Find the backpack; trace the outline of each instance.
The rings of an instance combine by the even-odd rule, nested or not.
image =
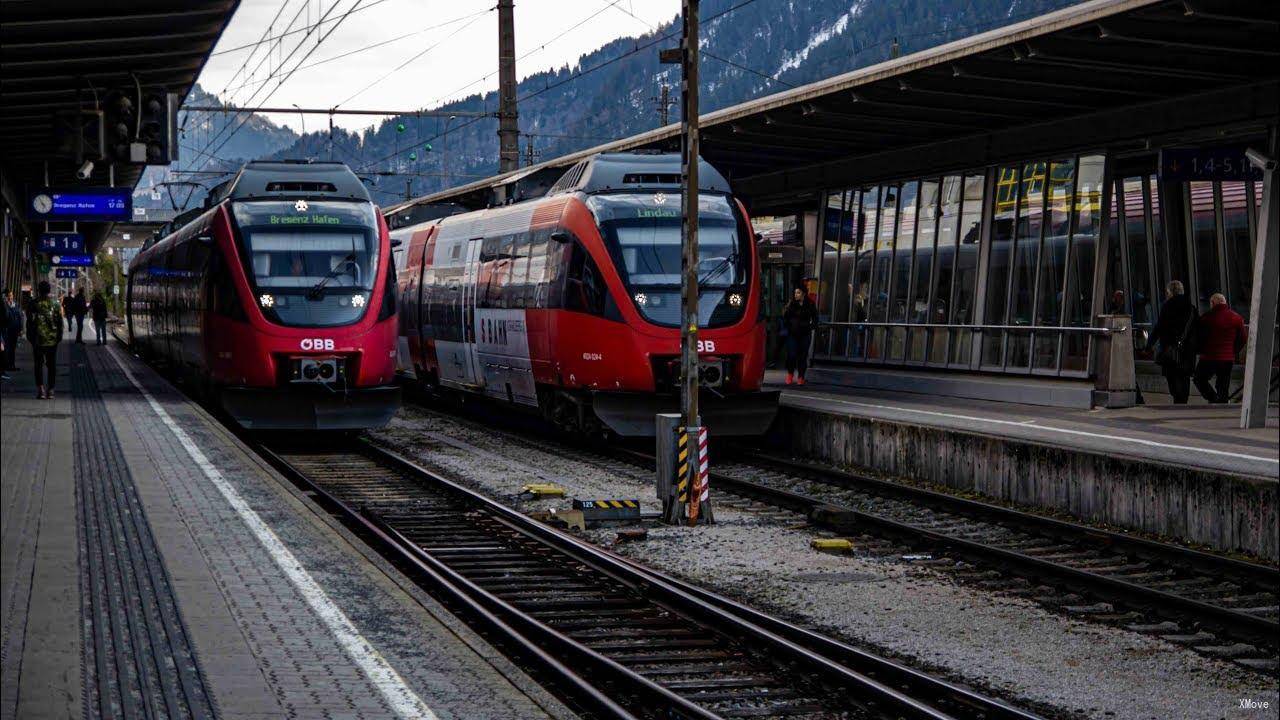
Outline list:
[[[62,315],[56,303],[48,298],[35,302],[31,320],[34,335],[33,344],[42,347],[48,347],[56,345],[61,339],[63,330]]]

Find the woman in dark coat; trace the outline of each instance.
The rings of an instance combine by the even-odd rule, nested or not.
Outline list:
[[[1194,327],[1199,314],[1197,309],[1187,296],[1182,281],[1174,280],[1166,286],[1166,299],[1161,308],[1158,321],[1153,330],[1153,339],[1159,345],[1156,360],[1161,367],[1175,404],[1185,404],[1188,400],[1195,359]]]
[[[804,384],[807,367],[811,335],[817,324],[817,312],[814,303],[810,300],[804,287],[796,287],[793,293],[793,297],[784,310],[783,317],[784,328],[786,332],[786,384],[795,383]]]

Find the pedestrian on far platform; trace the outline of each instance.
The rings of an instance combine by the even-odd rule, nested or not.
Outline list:
[[[85,294],[84,288],[80,287],[77,292],[71,303],[71,309],[76,321],[76,337],[75,342],[79,344],[83,344],[82,336],[84,321],[88,311],[88,305]]]
[[[3,293],[4,309],[4,325],[3,346],[4,350],[2,361],[3,371],[7,372],[20,370],[16,365],[16,355],[17,343],[24,325],[23,312],[16,302],[12,290],[6,288]]]
[[[63,319],[65,318],[67,332],[71,332],[74,330],[73,323],[73,314],[71,311],[72,295],[63,295],[60,300],[60,307]]]
[[[37,387],[37,397],[41,399],[53,399],[56,374],[56,360],[57,346],[63,336],[62,321],[62,314],[58,303],[51,298],[51,288],[48,281],[40,281],[38,288],[37,299],[32,303],[27,321],[28,339],[33,347],[35,376]],[[47,381],[44,375],[47,367]]]
[[[1168,283],[1165,294],[1167,298],[1161,307],[1158,321],[1153,329],[1154,340],[1159,346],[1155,361],[1160,365],[1175,405],[1188,403],[1191,383],[1191,376],[1195,366],[1195,329],[1199,314],[1195,306],[1186,295],[1182,281],[1175,280]]]
[[[794,290],[792,298],[784,310],[783,317],[786,336],[786,384],[804,384],[808,363],[808,357],[812,334],[817,325],[817,313],[815,305],[809,298],[805,288],[799,285]]]
[[[90,304],[92,319],[94,324],[96,337],[96,344],[101,345],[105,345],[107,341],[106,336],[107,314],[107,305],[101,292],[96,291]]]
[[[1224,403],[1228,400],[1232,369],[1241,350],[1246,344],[1245,324],[1242,317],[1228,306],[1225,296],[1219,292],[1210,297],[1210,310],[1199,318],[1197,325],[1199,360],[1194,377],[1194,384],[1209,403]],[[1210,377],[1215,381],[1212,387],[1209,382]]]

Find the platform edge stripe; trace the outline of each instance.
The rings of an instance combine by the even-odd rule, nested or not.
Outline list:
[[[392,711],[404,718],[439,720],[437,716],[405,682],[401,676],[359,631],[347,616],[331,599],[279,538],[208,459],[191,438],[137,379],[112,346],[107,349],[126,377],[170,430],[195,463],[233,508],[320,619],[387,702]]]

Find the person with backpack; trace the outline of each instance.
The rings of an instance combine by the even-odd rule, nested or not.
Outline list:
[[[88,312],[88,305],[85,294],[85,289],[81,286],[71,302],[71,311],[76,320],[76,337],[75,342],[78,344],[83,344],[82,334],[85,317]]]
[[[51,287],[48,281],[40,281],[38,288],[38,298],[31,304],[28,320],[28,338],[33,347],[35,376],[37,387],[37,397],[41,399],[53,399],[56,374],[56,361],[57,345],[61,341],[63,333],[62,323],[63,317],[58,303],[51,298]],[[47,367],[47,383],[44,377]]]
[[[105,345],[107,341],[106,337],[107,315],[107,305],[101,292],[96,292],[90,304],[96,336],[96,344],[101,345]]]
[[[1186,295],[1183,283],[1174,279],[1166,286],[1166,299],[1160,310],[1159,318],[1153,330],[1154,341],[1160,346],[1155,360],[1160,366],[1175,404],[1187,404],[1190,392],[1191,379],[1196,357],[1194,344],[1198,310]]]

